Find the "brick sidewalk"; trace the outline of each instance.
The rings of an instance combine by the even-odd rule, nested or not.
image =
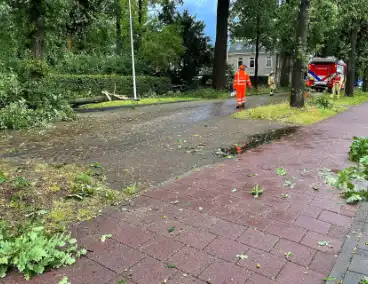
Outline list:
[[[239,159],[226,161],[211,168],[204,168],[165,186],[145,193],[126,207],[107,210],[95,220],[80,224],[73,230],[81,244],[90,250],[88,255],[73,266],[49,272],[26,283],[58,283],[66,274],[72,284],[134,283],[139,284],[180,283],[245,284],[310,284],[325,283],[322,279],[329,275],[335,263],[358,207],[345,205],[338,192],[323,184],[318,175],[318,168],[339,169],[347,165],[347,154],[353,135],[368,135],[368,103],[313,126],[302,128],[295,134],[270,144],[264,145],[240,155]],[[256,183],[265,189],[263,194],[257,201],[248,193]],[[14,274],[3,283],[24,283],[19,276]],[[276,167],[284,167],[289,172],[285,178],[276,174]],[[292,180],[296,178],[294,188],[284,186],[284,179]],[[112,234],[112,238],[103,243],[99,239],[104,234]],[[328,241],[330,246],[318,246],[319,241]],[[246,255],[248,259],[240,259],[237,255]],[[312,190],[311,186],[318,187],[319,191]],[[129,278],[128,282],[118,281]],[[286,193],[289,198],[281,198]],[[286,258],[288,252],[292,253]]]

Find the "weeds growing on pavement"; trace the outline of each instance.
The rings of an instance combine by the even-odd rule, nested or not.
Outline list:
[[[86,253],[86,251],[78,249],[76,242],[67,232],[70,225],[78,221],[82,221],[91,219],[98,215],[102,209],[109,205],[115,204],[127,197],[125,193],[109,189],[105,184],[106,179],[101,167],[96,163],[93,167],[74,165],[53,165],[28,161],[20,166],[16,166],[5,160],[0,160],[0,203],[2,218],[0,225],[0,276],[4,276],[9,269],[15,268],[24,275],[27,279],[37,274],[42,274],[47,268],[57,268],[74,263],[76,258]],[[105,240],[109,235],[100,237]]]
[[[1,235],[0,240],[0,277],[4,278],[10,268],[16,268],[28,280],[32,277],[38,274],[42,274],[47,268],[58,268],[75,263],[77,257],[80,257],[88,252],[84,249],[78,249],[77,240],[70,237],[70,235],[62,233],[56,234],[47,233],[43,226],[35,227],[19,228],[20,232],[16,233],[8,230],[9,228],[5,221],[0,224]]]
[[[341,190],[342,190],[342,195],[346,200],[347,204],[354,204],[364,200],[364,201],[368,201],[368,137],[355,137],[349,151],[349,157],[351,161],[356,162],[353,166],[348,167],[340,171],[336,174],[328,170],[321,171],[321,175],[325,177],[325,182]]]
[[[256,199],[264,192],[264,188],[261,188],[258,184],[254,186],[250,193],[254,196],[255,200]]]

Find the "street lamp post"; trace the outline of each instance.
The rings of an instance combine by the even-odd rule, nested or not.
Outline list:
[[[133,90],[134,100],[137,100],[136,84],[135,69],[135,65],[134,50],[133,31],[133,24],[132,13],[131,4],[131,0],[129,0],[129,4],[130,22],[130,29],[131,47],[132,64],[132,68],[133,86]]]

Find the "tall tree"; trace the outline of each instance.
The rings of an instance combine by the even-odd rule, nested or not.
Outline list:
[[[226,85],[226,75],[225,77],[226,69],[227,46],[228,36],[228,22],[229,16],[230,0],[223,0],[219,1],[218,0],[217,11],[216,39],[215,45],[215,49],[213,71],[213,76],[212,80],[213,88],[218,90],[221,89],[225,89]]]
[[[237,0],[234,4],[231,15],[233,20],[231,24],[231,38],[244,39],[252,45],[254,45],[256,54],[255,57],[255,66],[254,85],[257,89],[258,83],[259,57],[260,49],[263,47],[270,51],[274,48],[275,37],[276,35],[274,31],[274,25],[276,6],[276,2],[273,0]]]
[[[357,49],[358,37],[358,33],[359,33],[363,23],[368,20],[368,8],[366,0],[353,0],[346,2],[342,0],[338,0],[338,3],[341,10],[341,19],[345,26],[348,32],[349,40],[348,71],[346,83],[345,96],[353,96],[354,94],[355,77],[356,71]]]
[[[296,44],[292,78],[292,86],[290,100],[290,106],[300,108],[304,107],[304,73],[306,69],[306,59],[307,61],[306,52],[308,32],[308,18],[309,0],[301,0],[300,5],[299,12],[299,16],[296,34]]]
[[[115,0],[115,12],[116,30],[116,53],[117,55],[121,55],[122,53],[123,46],[122,33],[121,35],[122,30],[121,23],[122,13],[121,9],[122,9],[120,0]]]
[[[45,0],[31,0],[29,3],[29,22],[33,28],[30,30],[31,48],[34,58],[42,60],[44,58],[45,36],[45,25],[44,21],[45,15]]]

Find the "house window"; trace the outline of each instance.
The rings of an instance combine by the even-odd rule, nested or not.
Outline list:
[[[243,58],[238,58],[238,66],[239,68],[242,64],[243,66]]]
[[[266,66],[264,67],[268,68],[272,68],[272,57],[271,56],[267,56],[266,59]]]
[[[254,57],[250,57],[249,63],[249,67],[252,68],[256,67],[255,66],[255,58]]]

